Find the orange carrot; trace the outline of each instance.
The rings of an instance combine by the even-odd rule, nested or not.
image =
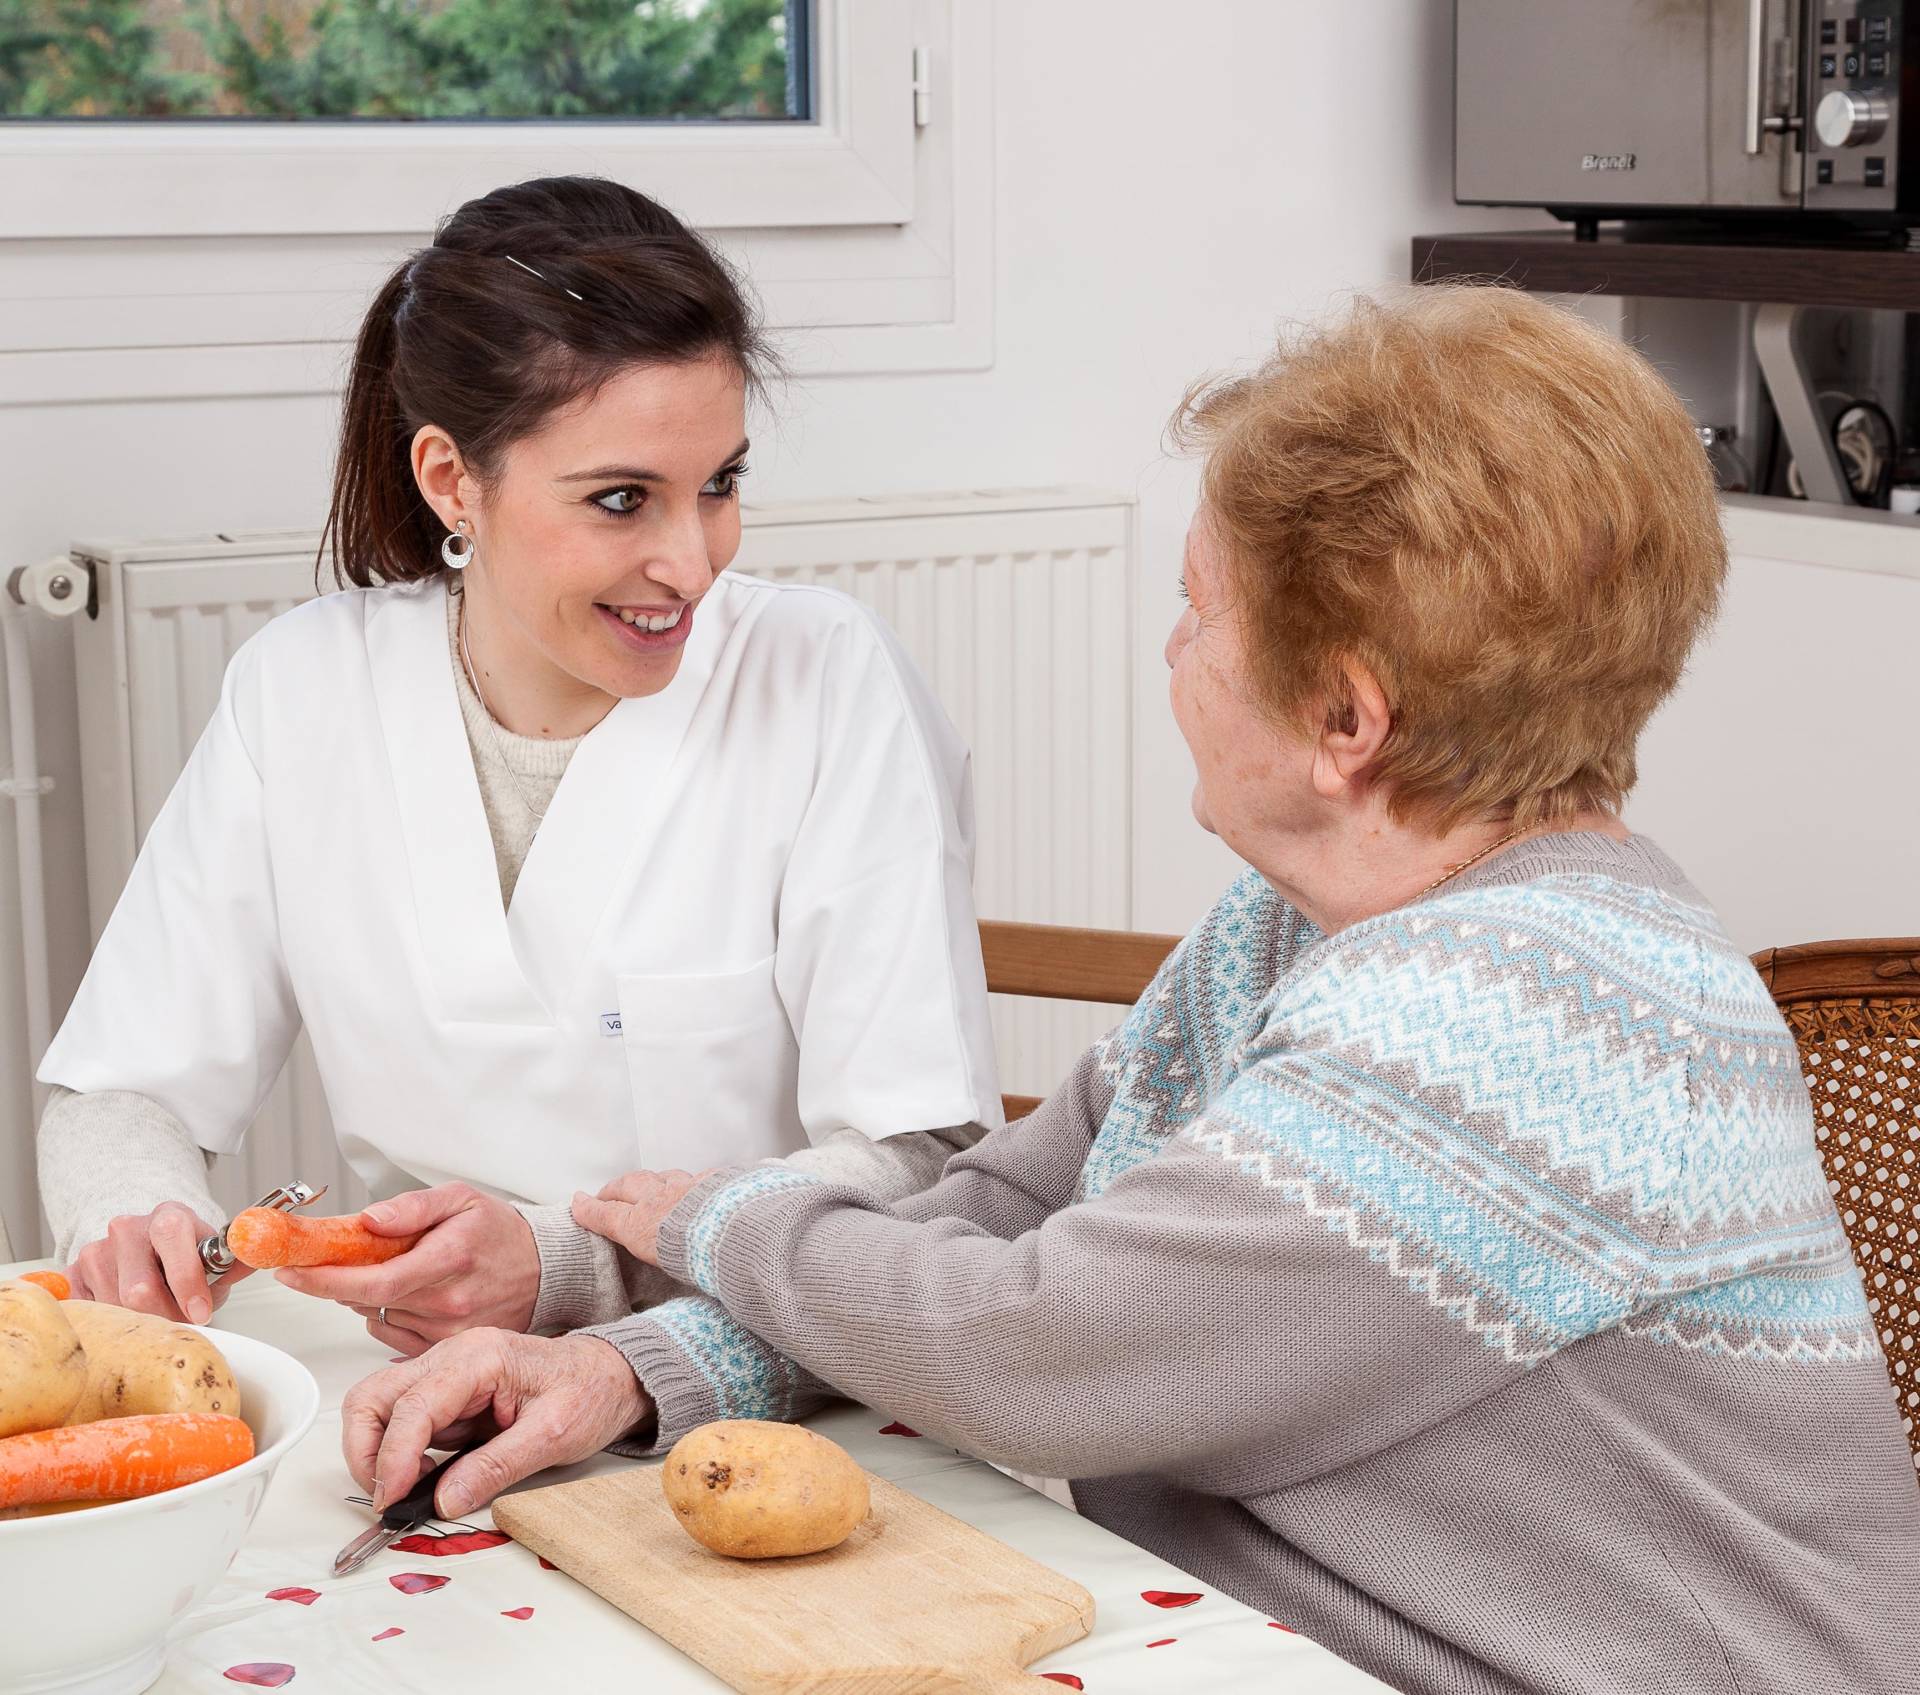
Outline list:
[[[228,1246],[242,1263],[255,1268],[373,1265],[393,1258],[413,1247],[423,1233],[391,1237],[374,1234],[355,1216],[305,1218],[265,1208],[249,1208],[238,1214],[227,1229]]]
[[[50,1292],[56,1300],[68,1300],[71,1296],[71,1286],[66,1276],[58,1271],[31,1271],[20,1274],[20,1280],[36,1284]]]
[[[225,1414],[167,1413],[114,1418],[0,1438],[0,1508],[68,1501],[129,1499],[159,1493],[230,1469],[253,1457],[253,1433],[242,1420]]]

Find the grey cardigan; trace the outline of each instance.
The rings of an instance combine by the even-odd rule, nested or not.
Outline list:
[[[1920,1498],[1863,1289],[1820,1169],[1793,1043],[1756,974],[1674,867],[1646,840],[1567,835],[1510,850],[1431,897],[1323,939],[1254,877],[1243,878],[1176,954],[1127,1021],[1039,1111],[954,1158],[933,1190],[889,1206],[854,1187],[768,1165],[709,1178],[665,1223],[664,1268],[707,1292],[595,1329],[622,1350],[660,1405],[659,1444],[715,1415],[797,1416],[839,1390],[942,1440],[1025,1471],[1071,1478],[1083,1512],[1414,1695],[1905,1695],[1920,1665]]]

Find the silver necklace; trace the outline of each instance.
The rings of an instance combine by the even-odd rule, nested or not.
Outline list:
[[[533,821],[533,835],[537,834],[543,822],[547,806],[535,807],[508,755],[501,739],[499,726],[481,687],[468,648],[465,615],[465,593],[462,589],[457,615],[458,645],[461,659],[469,682],[482,708],[495,751],[517,796]]]

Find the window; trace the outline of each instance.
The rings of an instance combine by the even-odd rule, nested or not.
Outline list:
[[[0,14],[0,118],[80,121],[214,119],[373,121],[574,120],[806,121],[812,86],[806,72],[810,7],[802,0],[593,0],[567,5],[538,0],[14,0]]]
[[[0,122],[0,239],[378,234],[429,232],[447,208],[503,182],[568,171],[592,171],[632,180],[705,229],[904,225],[914,212],[913,7],[890,0],[800,0],[807,62],[806,117],[774,121],[601,121],[456,117],[424,123],[335,119],[248,121],[51,117]],[[447,15],[521,16],[537,36],[559,18],[563,35],[578,34],[581,8],[537,0],[191,0],[261,17],[289,4],[327,23],[319,53],[350,5],[384,16],[403,11],[421,25]],[[713,9],[738,0],[650,0],[661,15],[699,25]],[[0,0],[0,17],[24,2],[92,12],[134,0]],[[124,39],[81,32],[96,53],[116,58],[134,53]],[[470,69],[469,87],[508,72]],[[587,0],[610,9],[649,0]]]
[[[671,63],[682,109],[635,116],[262,117],[228,114],[24,116],[22,33],[0,37],[0,404],[336,392],[367,295],[402,252],[425,241],[449,209],[502,183],[562,172],[605,174],[644,189],[717,239],[747,269],[796,373],[979,368],[992,351],[992,11],[979,0],[144,0],[175,20],[207,15],[241,19],[254,46],[285,36],[270,56],[291,82],[313,84],[332,57],[351,59],[364,42],[342,19],[408,16],[419,29],[449,17],[519,18],[542,40],[552,18],[626,14],[638,24],[673,25],[682,50]],[[0,0],[0,31],[39,7],[94,17],[135,0]],[[464,99],[484,88],[499,113],[509,72],[469,68]],[[123,35],[92,38],[102,55],[133,53]],[[194,62],[183,44],[163,64],[184,77]],[[445,105],[460,84],[448,73],[431,99]]]

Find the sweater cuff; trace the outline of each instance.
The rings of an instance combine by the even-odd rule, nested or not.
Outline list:
[[[541,1335],[562,1332],[624,1315],[628,1306],[615,1245],[576,1224],[567,1205],[517,1205],[532,1230],[540,1264],[540,1286],[528,1331]]]
[[[720,1393],[676,1334],[672,1307],[684,1304],[677,1302],[605,1324],[588,1327],[577,1333],[607,1341],[622,1354],[656,1407],[655,1421],[650,1431],[644,1426],[609,1446],[609,1451],[629,1457],[647,1457],[665,1453],[684,1435],[698,1426],[725,1417]]]
[[[658,1228],[656,1250],[660,1268],[679,1282],[693,1284],[710,1295],[715,1294],[712,1249],[727,1219],[752,1195],[818,1180],[809,1175],[780,1165],[765,1165],[749,1169],[721,1168],[704,1177],[661,1222]]]

